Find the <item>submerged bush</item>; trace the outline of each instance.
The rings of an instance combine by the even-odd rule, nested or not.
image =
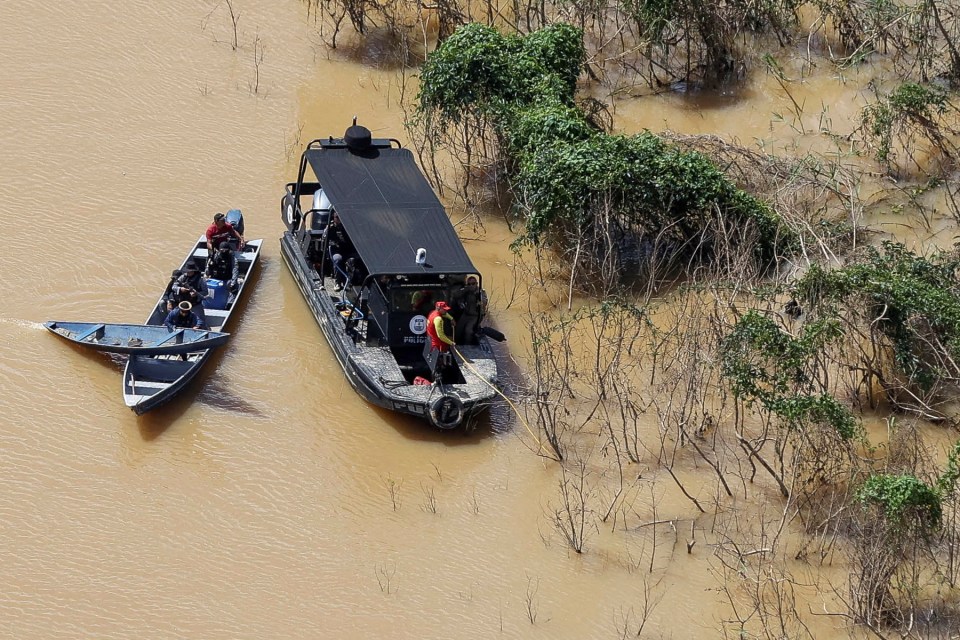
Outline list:
[[[858,421],[850,411],[829,394],[822,391],[809,374],[810,363],[827,344],[841,338],[839,327],[835,322],[809,323],[799,338],[795,338],[786,333],[770,318],[752,310],[742,317],[723,341],[720,348],[722,374],[731,385],[734,395],[749,402],[758,402],[767,410],[783,419],[789,427],[803,429],[807,423],[829,424],[843,440],[849,440],[858,436],[861,429]]]
[[[891,166],[897,155],[896,147],[909,155],[916,139],[921,137],[947,157],[955,156],[956,148],[948,140],[950,130],[942,121],[942,117],[952,107],[948,100],[946,91],[936,86],[927,86],[909,82],[900,85],[887,97],[864,107],[861,118],[867,140],[873,143],[877,160]]]
[[[892,475],[888,474],[877,474],[869,477],[856,494],[857,500],[864,505],[874,504],[880,508],[886,520],[895,526],[903,527],[916,520],[926,531],[939,527],[942,517],[942,507],[939,492],[911,474]]]
[[[561,22],[527,36],[503,35],[495,29],[474,22],[460,28],[430,55],[422,68],[418,101],[420,113],[436,113],[442,121],[459,122],[467,112],[476,111],[497,118],[505,117],[509,106],[533,104],[543,100],[551,100],[572,106],[576,83],[585,56],[581,31]]]
[[[770,207],[737,187],[703,154],[678,149],[649,132],[631,136],[616,136],[603,134],[574,103],[574,92],[585,54],[580,30],[561,22],[525,36],[506,36],[479,24],[466,25],[441,44],[423,65],[417,115],[438,135],[446,135],[445,127],[470,121],[489,128],[503,154],[518,211],[526,218],[526,241],[563,248],[563,243],[588,237],[598,212],[611,213],[618,220],[617,229],[638,236],[656,236],[669,242],[673,253],[709,256],[718,229],[728,223],[736,229],[751,228],[757,240],[752,246],[756,259],[766,265],[796,245],[796,238]]]
[[[837,316],[854,306],[863,306],[870,323],[870,330],[879,332],[891,344],[893,360],[899,372],[925,389],[930,389],[939,379],[959,377],[955,362],[960,360],[960,282],[957,278],[958,258],[956,254],[939,252],[925,258],[908,250],[904,245],[885,241],[880,249],[869,247],[859,260],[843,268],[828,270],[814,265],[797,284],[798,295],[809,306],[821,308],[827,315]]]

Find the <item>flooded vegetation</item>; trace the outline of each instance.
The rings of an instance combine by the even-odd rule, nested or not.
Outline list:
[[[538,4],[212,1],[165,6],[92,4],[69,23],[49,8],[16,1],[0,8],[0,38],[12,54],[0,124],[9,145],[0,185],[9,241],[0,278],[10,293],[2,323],[6,428],[0,458],[9,485],[0,503],[5,526],[0,613],[17,637],[166,635],[200,637],[586,637],[951,638],[959,627],[958,364],[960,357],[958,114],[960,11],[954,2],[666,2]],[[356,114],[377,133],[401,131],[443,199],[490,295],[490,315],[509,340],[500,351],[507,399],[466,434],[439,433],[356,399],[324,347],[313,319],[280,262],[278,194],[306,141],[344,129]],[[51,318],[136,323],[170,270],[161,246],[195,239],[213,211],[242,207],[249,237],[264,238],[263,262],[237,337],[185,399],[137,419],[119,401],[119,364],[63,349],[35,323]],[[68,203],[72,256],[37,240],[37,227],[62,228]],[[136,187],[135,218],[141,237],[132,241],[130,190]],[[34,277],[20,265],[57,265]]]
[[[690,530],[686,552],[693,553],[699,524],[716,565],[730,568],[721,581],[733,615],[719,627],[727,634],[774,637],[815,637],[811,617],[797,602],[792,564],[811,570],[829,613],[847,621],[849,630],[944,638],[958,623],[955,558],[958,531],[943,514],[955,512],[958,444],[944,449],[941,440],[956,437],[957,323],[952,310],[960,307],[957,257],[945,232],[940,242],[908,248],[899,234],[880,234],[868,224],[875,210],[893,208],[907,218],[956,220],[957,108],[951,99],[960,79],[955,37],[960,31],[960,13],[951,3],[920,3],[727,3],[709,6],[651,2],[605,5],[460,6],[437,11],[436,48],[425,55],[410,124],[428,166],[456,166],[453,176],[437,170],[433,176],[468,208],[499,211],[517,226],[518,279],[537,290],[558,290],[551,306],[527,310],[529,384],[518,387],[529,449],[556,462],[558,496],[550,520],[570,549],[580,555],[589,549],[589,535],[605,525],[627,534],[645,527]],[[670,132],[617,133],[613,102],[652,100],[665,89],[696,93],[738,92],[752,74],[767,73],[787,97],[802,138],[807,132],[786,65],[804,37],[808,46],[801,74],[825,66],[839,73],[874,64],[882,71],[858,90],[873,93],[844,129],[821,118],[815,134],[833,145],[804,154],[771,154],[715,135],[682,137]],[[374,7],[325,2],[328,16],[342,7],[359,33],[377,19],[402,42],[414,31],[411,24]],[[689,504],[674,518],[657,520],[655,496],[639,511],[636,499],[649,482],[673,484]],[[743,502],[765,502],[771,522],[756,532],[738,515]],[[863,418],[886,420],[885,438],[864,429]],[[923,438],[927,428],[942,429],[942,438]],[[649,610],[645,605],[636,633],[642,635]],[[448,22],[478,20],[451,31]],[[860,199],[866,189],[874,190],[873,204]]]

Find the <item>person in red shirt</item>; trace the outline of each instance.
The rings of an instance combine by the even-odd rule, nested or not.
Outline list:
[[[431,350],[437,350],[443,353],[448,352],[450,347],[456,345],[453,338],[455,331],[455,322],[450,313],[451,308],[446,301],[441,300],[436,302],[435,309],[427,318],[427,333],[430,338],[431,344]]]
[[[220,246],[221,242],[229,241],[235,238],[239,243],[236,248],[236,251],[242,249],[245,243],[243,236],[227,221],[225,214],[218,212],[213,219],[213,223],[207,228],[206,233],[207,247],[209,256],[213,256],[214,249]]]

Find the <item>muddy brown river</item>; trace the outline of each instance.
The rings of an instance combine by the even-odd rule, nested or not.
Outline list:
[[[397,71],[348,60],[323,46],[313,19],[299,0],[234,0],[240,15],[236,37],[225,4],[209,1],[42,2],[6,0],[0,4],[0,210],[3,243],[0,272],[0,638],[32,638],[614,638],[635,636],[646,604],[651,611],[641,637],[717,637],[731,613],[709,542],[712,521],[696,519],[698,544],[686,550],[695,513],[669,480],[644,483],[634,499],[635,520],[681,522],[621,529],[609,522],[592,529],[585,554],[573,553],[550,521],[557,498],[557,465],[531,452],[529,435],[505,405],[470,434],[436,432],[419,422],[372,408],[350,389],[279,255],[279,200],[306,140],[342,133],[354,115],[377,135],[405,140]],[[121,361],[70,347],[41,328],[44,320],[143,322],[167,278],[216,211],[243,209],[247,238],[265,238],[262,267],[229,343],[181,398],[140,418],[121,402]],[[616,104],[617,129],[715,133],[746,144],[761,140],[773,151],[818,142],[771,115],[790,108],[777,84],[760,73],[737,97],[702,105],[678,95]],[[498,219],[487,219],[483,233],[464,230],[466,249],[486,278],[495,323],[508,335],[513,379],[525,376],[524,303],[508,305],[513,279],[510,230]],[[802,127],[815,129],[822,109],[836,122],[856,117],[859,82],[840,83],[824,68],[792,97],[813,106]],[[810,578],[797,593],[805,612],[838,607]],[[824,614],[806,620],[816,637],[846,637],[845,621]],[[907,236],[922,244],[936,237],[936,226]],[[765,499],[754,505],[743,505],[743,514],[768,512]],[[657,464],[652,459],[633,471],[641,477]],[[798,580],[811,568],[797,565]]]

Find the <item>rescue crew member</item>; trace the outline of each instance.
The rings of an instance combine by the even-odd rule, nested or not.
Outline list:
[[[427,333],[430,338],[431,344],[431,350],[437,350],[443,353],[447,353],[450,347],[456,345],[453,338],[454,332],[455,322],[450,313],[451,308],[445,301],[441,300],[436,303],[434,311],[430,313],[427,319]]]
[[[239,243],[235,249],[238,250],[242,249],[245,243],[243,236],[227,221],[225,214],[219,212],[214,215],[213,222],[207,229],[205,233],[207,241],[208,256],[212,256],[215,248],[219,246],[224,241],[229,241],[235,238]]]
[[[486,313],[488,302],[486,292],[479,288],[478,279],[471,274],[467,279],[464,287],[454,295],[453,301],[457,310],[455,340],[459,344],[476,344],[481,322]]]
[[[424,312],[433,304],[433,292],[428,289],[416,290],[411,296],[411,310],[418,312]]]
[[[192,306],[190,302],[184,301],[179,303],[178,307],[170,312],[164,321],[164,325],[172,332],[180,328],[205,329],[204,321],[195,313],[192,310]]]

